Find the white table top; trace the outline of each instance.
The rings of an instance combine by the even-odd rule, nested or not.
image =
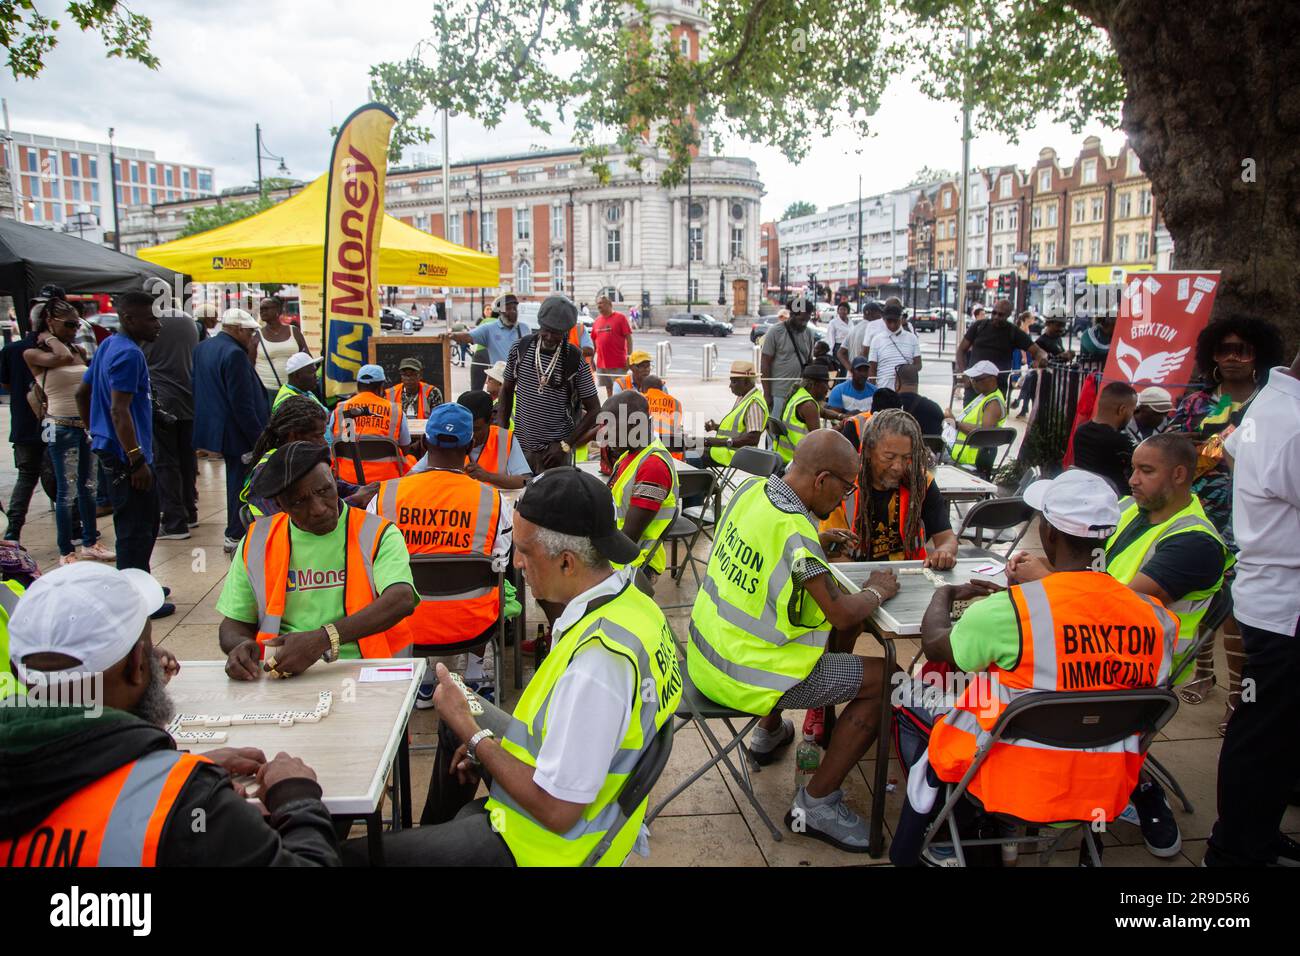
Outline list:
[[[996,496],[998,492],[998,486],[951,464],[942,464],[936,469],[934,479],[940,492],[946,497],[969,495]]]
[[[600,461],[596,459],[590,459],[579,463],[575,466],[581,470],[594,475],[604,481],[609,477],[600,473]],[[679,475],[688,474],[698,474],[705,470],[678,459],[673,459],[676,470]]]
[[[258,747],[270,758],[283,751],[302,759],[316,774],[323,793],[323,801],[331,814],[370,814],[377,810],[426,665],[424,658],[344,660],[332,664],[316,663],[304,673],[285,680],[265,678],[250,682],[233,681],[224,674],[225,661],[186,661],[167,687],[178,713],[231,714],[314,708],[321,690],[334,693],[330,713],[316,723],[298,723],[291,727],[263,724],[207,728],[227,732],[226,742],[207,745],[178,744],[183,749],[199,753],[224,747]],[[362,667],[385,667],[413,665],[412,678],[388,682],[358,682]]]
[[[925,574],[901,573],[898,577],[900,591],[872,614],[872,621],[888,636],[906,637],[920,635],[922,617],[931,602],[936,586]],[[901,571],[922,568],[923,561],[901,561],[836,563],[834,568],[860,587],[873,572],[879,570]],[[954,569],[934,572],[944,579],[945,583],[960,584],[969,581],[979,569],[1002,564],[991,559],[977,558],[958,558]],[[978,576],[1005,585],[1005,573],[1000,570],[997,574],[979,573]]]

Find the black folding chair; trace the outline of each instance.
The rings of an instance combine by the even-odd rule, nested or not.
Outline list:
[[[489,555],[476,554],[454,555],[432,554],[417,554],[409,557],[414,587],[420,600],[445,601],[479,596],[497,588],[504,609],[504,591],[505,565],[498,566],[496,559]],[[491,631],[454,643],[430,645],[413,645],[413,649],[424,648],[424,653],[439,656],[484,648],[488,643],[493,643],[495,656],[493,677],[498,707],[504,705],[505,691],[503,672],[505,656],[505,616],[500,612]],[[515,689],[522,687],[522,675],[516,670]]]
[[[695,565],[704,563],[694,556],[693,550],[705,528],[705,523],[708,519],[710,527],[714,522],[705,517],[714,490],[715,476],[709,470],[679,474],[678,501],[701,497],[706,503],[693,509],[683,509],[675,518],[671,526],[663,534],[660,541],[664,544],[671,544],[671,560],[667,569],[675,581],[680,582],[684,570],[689,566],[698,588],[701,579]],[[686,541],[686,551],[682,561],[678,562],[678,544]],[[696,511],[698,516],[689,515],[690,510]]]
[[[959,546],[959,557],[991,557],[1001,559],[1011,554],[1026,532],[1036,512],[1018,495],[975,502],[967,511],[957,533],[959,541],[963,539],[972,541],[974,546]],[[987,540],[990,546],[1006,544],[1007,548],[1004,556],[984,547],[986,532],[991,532]],[[1013,529],[1019,529],[1008,539],[1003,533]]]
[[[366,484],[364,471],[366,462],[383,462],[402,461],[404,457],[397,443],[391,439],[380,436],[363,435],[356,437],[355,442],[344,440],[335,441],[331,447],[333,462],[346,461],[353,462],[355,467],[358,455],[361,463],[362,474],[358,475],[358,484]]]
[[[946,461],[948,451],[946,443],[941,435],[922,435],[923,442],[935,457],[937,462]]]
[[[1005,462],[1018,435],[1017,429],[1008,427],[995,427],[991,428],[979,428],[965,436],[965,446],[979,450],[992,449],[991,455],[977,455],[977,462],[974,466],[958,463],[959,467],[986,478],[998,470]],[[984,459],[991,459],[991,464],[982,464]],[[999,448],[1003,449],[1000,455],[995,450]]]
[[[1178,681],[1212,639],[1215,633],[1233,613],[1233,603],[1229,586],[1226,581],[1212,600],[1198,627],[1196,635],[1187,648],[1178,654],[1178,662],[1163,686],[1175,692]],[[1174,793],[1187,813],[1194,813],[1194,806],[1173,774],[1152,753],[1148,753],[1144,768],[1157,782]]]
[[[774,451],[753,446],[746,446],[736,450],[730,464],[726,466],[711,466],[711,470],[718,474],[718,480],[714,487],[713,501],[711,503],[712,513],[699,515],[705,518],[706,529],[717,522],[714,516],[722,514],[722,495],[738,486],[737,476],[741,474],[766,478],[779,471],[781,464],[780,456]],[[687,508],[684,513],[696,518],[692,508]],[[712,536],[706,531],[706,536]]]
[[[781,439],[788,438],[789,430],[785,423],[775,416],[768,416],[767,429],[772,439],[771,444],[773,453],[778,455],[778,468],[776,474],[782,473],[786,466],[784,461],[776,451],[776,446]]]
[[[964,847],[1012,843],[1039,843],[1043,838],[1038,835],[962,840],[953,811],[996,744],[1006,740],[1026,741],[1051,747],[1078,750],[1107,747],[1138,733],[1140,752],[1146,753],[1155,734],[1172,718],[1178,707],[1177,697],[1165,686],[1127,690],[1084,692],[1038,692],[1020,696],[1004,710],[990,733],[981,734],[970,766],[957,784],[946,784],[946,802],[931,825],[922,846],[922,852],[930,845],[954,849],[959,866],[966,866]],[[1044,854],[1047,861],[1067,834],[1081,825],[1092,864],[1098,867],[1102,864],[1089,821],[1067,820],[1029,820],[995,812],[994,817],[1033,827],[1046,827],[1056,824],[1072,824],[1060,829]],[[946,821],[951,839],[943,842],[934,839]]]
[[[674,719],[670,716],[656,734],[654,740],[623,783],[615,800],[619,808],[618,814],[600,842],[592,851],[581,866],[588,867],[597,865],[604,856],[625,825],[646,802],[669,759],[672,749],[674,730]]]

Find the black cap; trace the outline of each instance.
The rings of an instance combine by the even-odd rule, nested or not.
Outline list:
[[[575,326],[577,319],[577,310],[572,301],[565,296],[559,295],[551,295],[542,302],[538,312],[537,320],[540,327],[560,332],[567,332]]]
[[[883,305],[879,300],[873,299],[865,303],[863,308],[864,314],[868,312],[881,312],[883,309]]]
[[[826,365],[821,363],[811,363],[803,367],[802,374],[803,378],[818,381],[829,381],[829,371]]]
[[[561,533],[589,539],[600,554],[608,560],[626,565],[637,558],[640,550],[635,542],[618,530],[613,500],[607,486],[595,477],[571,466],[549,468],[533,479],[516,505],[515,512],[539,527]]]
[[[250,488],[254,495],[264,498],[272,498],[282,493],[320,464],[330,464],[330,449],[326,446],[304,441],[293,441],[275,450],[267,461],[260,466]]]

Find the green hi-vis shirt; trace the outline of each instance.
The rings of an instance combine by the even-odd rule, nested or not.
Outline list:
[[[290,522],[290,555],[289,578],[280,633],[294,633],[315,630],[344,616],[344,597],[347,511],[345,507],[333,532],[319,536],[301,530]],[[245,538],[240,542],[216,607],[219,613],[234,620],[250,623],[258,622],[257,605],[244,562]],[[413,584],[407,547],[398,527],[390,526],[383,533],[374,563],[375,588],[379,594],[396,583]],[[356,642],[340,645],[340,659],[359,659],[361,655]]]
[[[955,665],[963,671],[970,673],[986,671],[991,664],[1005,670],[1013,670],[1017,665],[1021,652],[1019,628],[1014,608],[1009,593],[1004,591],[983,598],[970,604],[950,632],[950,643]]]

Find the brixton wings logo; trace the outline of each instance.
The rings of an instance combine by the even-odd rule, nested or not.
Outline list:
[[[1143,381],[1158,384],[1166,380],[1169,374],[1181,366],[1185,357],[1190,352],[1190,346],[1176,351],[1161,351],[1145,356],[1137,349],[1116,338],[1116,363],[1127,377],[1129,382]]]

